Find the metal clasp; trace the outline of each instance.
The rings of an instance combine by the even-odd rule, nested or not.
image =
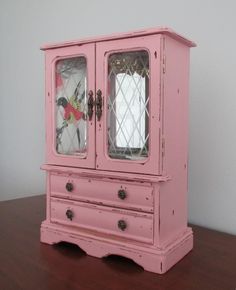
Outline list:
[[[88,99],[88,114],[87,112],[89,119],[90,122],[92,120],[93,112],[94,101],[93,96],[93,92],[91,89],[88,94],[89,98]]]
[[[102,114],[102,101],[103,103],[102,96],[102,92],[99,88],[99,90],[97,90],[96,97],[96,112],[97,120],[100,121]]]

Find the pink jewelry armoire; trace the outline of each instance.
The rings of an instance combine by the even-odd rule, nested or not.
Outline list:
[[[165,272],[188,253],[193,248],[193,234],[191,228],[187,226],[187,179],[188,157],[188,104],[189,82],[189,52],[194,43],[168,28],[158,28],[96,38],[87,39],[43,46],[45,52],[46,68],[46,164],[41,167],[47,172],[47,200],[46,219],[41,226],[41,241],[50,244],[66,241],[77,245],[89,255],[102,258],[111,255],[120,255],[131,259],[148,271],[159,273]]]

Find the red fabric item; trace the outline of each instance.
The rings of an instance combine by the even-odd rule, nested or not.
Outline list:
[[[65,108],[64,107],[65,112],[64,115],[64,119],[68,120],[70,117],[71,112],[74,116],[74,117],[77,121],[81,119],[83,115],[83,112],[81,112],[77,110],[76,110],[69,102]]]

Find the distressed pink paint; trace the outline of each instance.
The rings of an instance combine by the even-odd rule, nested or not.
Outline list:
[[[164,27],[97,38],[93,38],[44,46],[46,57],[46,164],[41,167],[47,172],[47,207],[46,218],[41,227],[41,241],[50,244],[66,241],[76,244],[90,255],[97,257],[104,257],[114,253],[132,259],[146,270],[156,273],[164,273],[187,254],[193,248],[193,237],[192,230],[187,225],[187,176],[188,154],[188,94],[189,72],[189,49],[196,45],[191,41],[181,36],[170,29]],[[134,51],[142,49],[147,51],[149,55],[150,71],[150,120],[149,124],[150,132],[149,156],[146,160],[134,161],[108,158],[107,149],[107,138],[106,134],[107,120],[107,61],[109,54],[122,51]],[[55,74],[55,63],[61,59],[74,56],[85,56],[87,61],[87,91],[91,90],[95,96],[98,89],[102,90],[103,102],[103,113],[101,118],[98,122],[95,113],[88,123],[88,148],[86,156],[68,156],[55,153],[55,104],[56,84],[60,83]],[[125,192],[125,197],[119,194]],[[67,188],[68,183],[71,188]]]
[[[79,179],[77,175],[70,175],[69,179],[67,175],[61,176],[54,174],[50,174],[51,186],[51,196],[56,197],[87,202],[97,204],[113,206],[119,206],[120,208],[124,208],[131,209],[148,212],[153,212],[153,205],[154,201],[153,196],[153,188],[150,183],[142,183],[140,186],[140,183],[131,182],[116,180],[109,181],[109,180],[104,181],[98,178],[92,177],[91,178],[85,177],[79,177]],[[125,190],[126,196],[124,200],[121,200],[118,195],[118,190]],[[73,191],[69,192],[66,190],[65,185],[68,181],[73,184]]]

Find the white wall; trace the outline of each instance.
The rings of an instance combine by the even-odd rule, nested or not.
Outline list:
[[[107,1],[53,0],[49,1],[43,0],[0,0],[0,116],[0,199],[3,200],[44,193],[44,173],[38,169],[44,160],[44,63],[43,53],[38,50],[41,44],[98,35],[164,25],[169,26],[197,42],[198,47],[191,50],[190,121],[189,207],[189,220],[194,223],[236,234],[236,122],[236,93],[235,76],[236,62],[235,51],[236,41],[235,34],[236,22],[234,1],[187,0],[171,1],[166,0],[124,1]]]

